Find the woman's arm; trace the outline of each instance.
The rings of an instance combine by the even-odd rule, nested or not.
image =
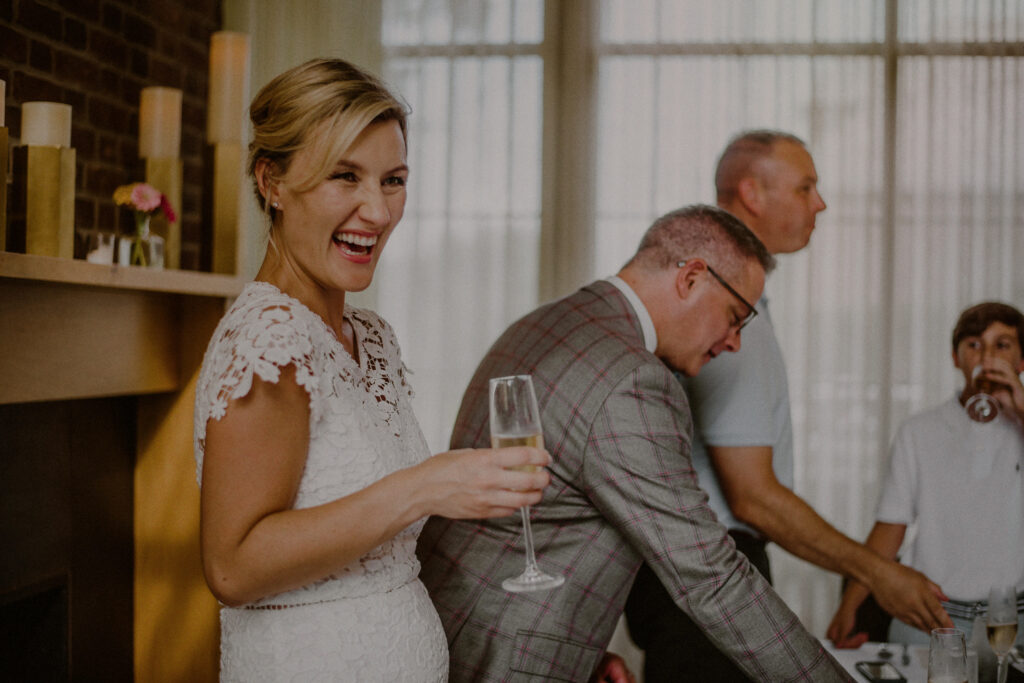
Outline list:
[[[501,517],[538,501],[549,480],[548,472],[517,472],[505,468],[524,465],[548,465],[549,459],[544,450],[528,448],[469,450],[442,453],[412,467],[400,470],[355,493],[323,505],[299,510],[292,509],[304,468],[309,442],[309,396],[296,382],[293,366],[285,367],[277,384],[254,379],[250,394],[231,403],[224,417],[207,423],[201,494],[201,543],[205,578],[215,596],[226,605],[239,605],[308,584],[339,570],[425,515],[435,514],[459,518]]]

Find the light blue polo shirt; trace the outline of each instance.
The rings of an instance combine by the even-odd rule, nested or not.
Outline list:
[[[773,470],[780,483],[792,490],[794,482],[793,439],[786,370],[781,351],[771,323],[767,299],[762,296],[756,307],[759,314],[742,331],[740,351],[733,353],[725,352],[706,364],[695,378],[681,377],[693,414],[695,430],[691,456],[701,485],[710,495],[709,505],[728,529],[739,529],[760,536],[758,532],[738,521],[727,504],[709,458],[705,444],[720,447],[769,446],[773,449]]]

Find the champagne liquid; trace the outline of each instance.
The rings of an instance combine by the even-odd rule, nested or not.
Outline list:
[[[987,625],[986,629],[989,642],[994,653],[998,656],[1005,656],[1011,648],[1016,638],[1017,630],[1017,622],[993,625]]]
[[[530,435],[496,435],[492,436],[491,441],[492,448],[499,448],[523,446],[543,448],[543,434],[532,434]],[[529,465],[525,466],[507,468],[516,471],[535,472],[539,471],[541,467],[534,465]]]
[[[976,393],[979,392],[991,395],[997,390],[1001,388],[1005,388],[1005,386],[997,383],[987,378],[978,378],[975,382],[975,387]]]

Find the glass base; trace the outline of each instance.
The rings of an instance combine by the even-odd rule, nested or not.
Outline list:
[[[117,255],[117,264],[124,266],[135,265],[158,269],[164,269],[164,248],[165,244],[163,238],[154,234],[142,237],[132,236],[122,236],[118,238]]]
[[[992,421],[998,416],[999,408],[998,401],[990,395],[983,393],[978,393],[968,398],[965,404],[965,409],[969,417],[976,422],[986,423]]]
[[[513,592],[526,592],[552,589],[560,586],[565,582],[565,577],[561,575],[551,576],[541,571],[535,567],[528,567],[520,576],[506,579],[502,582],[502,586],[506,591]]]

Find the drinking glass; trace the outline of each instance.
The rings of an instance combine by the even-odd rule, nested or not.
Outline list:
[[[527,375],[493,378],[489,381],[489,399],[491,443],[494,448],[517,446],[543,447],[543,436],[538,407],[531,376]],[[506,579],[501,583],[504,589],[511,592],[521,592],[550,589],[562,585],[564,577],[560,575],[549,575],[540,570],[536,563],[528,505],[520,509],[524,530],[526,565],[524,572],[518,576]],[[527,466],[523,469],[536,470],[537,466]]]
[[[971,394],[965,402],[965,409],[969,417],[976,422],[986,423],[992,421],[998,416],[999,404],[992,394],[996,385],[992,381],[980,376],[982,372],[982,366],[978,365],[971,372]]]
[[[988,603],[988,610],[986,620],[986,630],[989,643],[997,658],[998,664],[998,683],[1005,683],[1007,676],[1007,654],[1012,647],[1016,638],[1018,622],[1016,603],[1016,589],[1014,585],[994,586],[989,592]]]
[[[967,671],[966,641],[964,632],[958,629],[940,628],[931,631],[929,649],[927,681],[931,683],[967,683],[968,678]]]

